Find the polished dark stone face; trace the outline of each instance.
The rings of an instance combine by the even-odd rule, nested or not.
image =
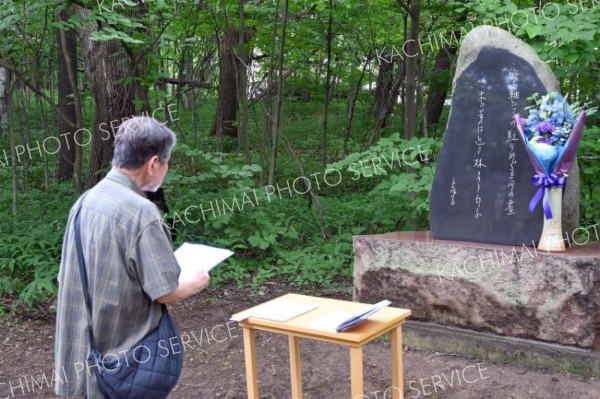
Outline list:
[[[531,214],[527,207],[536,190],[530,179],[535,173],[512,120],[512,114],[519,113],[526,118],[527,97],[536,92],[543,94],[547,92],[529,62],[505,50],[489,47],[481,50],[476,60],[466,68],[457,80],[452,99],[452,109],[442,149],[437,161],[436,172],[431,194],[431,229],[434,238],[512,245],[531,245],[540,238],[543,222],[543,214],[540,206]]]

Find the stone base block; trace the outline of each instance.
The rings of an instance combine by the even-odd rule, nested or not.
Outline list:
[[[396,306],[413,310],[412,319],[435,322],[439,324],[596,350],[600,350],[600,243],[592,242],[569,248],[563,253],[545,253],[528,246],[516,247],[479,243],[433,240],[429,232],[400,232],[386,234],[354,237],[355,264],[354,269],[354,300],[372,304],[382,299],[389,299]]]
[[[547,369],[590,377],[600,378],[600,352],[590,350],[526,339],[502,336],[490,333],[478,332],[460,328],[440,325],[436,323],[407,320],[404,325],[403,332],[403,341],[410,348],[426,350],[442,353],[458,354],[465,357],[498,364],[516,364],[528,367],[533,367]]]

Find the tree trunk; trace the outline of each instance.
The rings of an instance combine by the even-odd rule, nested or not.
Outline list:
[[[49,137],[52,135],[50,124],[48,122],[44,103],[41,97],[37,95],[37,104],[40,111],[41,119],[43,127],[42,129],[43,135],[42,140],[42,144]],[[44,173],[44,189],[48,191],[50,178],[49,165],[48,155],[47,151],[43,151]]]
[[[284,54],[288,13],[288,0],[284,0],[284,3],[282,19],[282,26],[279,50],[278,73],[278,84],[276,104],[273,120],[272,135],[272,150],[270,168],[268,181],[270,185],[274,184],[276,172],[277,158],[278,145],[280,122],[281,112],[283,100],[283,96],[284,82],[285,78],[283,69],[284,63]]]
[[[246,32],[244,9],[245,0],[239,0],[238,6],[239,12],[238,49],[238,91],[238,95],[240,102],[241,109],[240,122],[241,133],[240,136],[240,144],[243,149],[245,157],[245,161],[247,164],[251,163],[250,143],[248,133],[248,107],[247,84],[249,52],[246,48],[246,43],[248,40]]]
[[[6,108],[5,108],[7,119],[10,146],[11,160],[11,171],[12,193],[12,214],[15,219],[18,215],[18,191],[17,168],[16,141],[15,139],[14,124],[11,119],[12,105],[12,94],[14,89],[14,85],[12,79],[12,74],[10,70],[6,70],[5,77],[5,92],[6,98],[5,102]]]
[[[181,52],[181,56],[179,64],[179,77],[181,81],[194,81],[193,70],[193,55],[189,48],[184,48]],[[177,92],[177,97],[180,98],[184,109],[191,109],[192,105],[194,93],[193,88],[188,88],[183,85],[178,85],[176,92]]]
[[[357,82],[350,85],[348,97],[347,122],[345,139],[344,140],[344,154],[348,156],[348,144],[351,133],[355,111],[357,101],[361,88],[362,84],[368,65],[370,65],[370,59],[367,59],[363,67],[359,78]],[[354,65],[353,63],[353,69],[356,69]],[[351,72],[351,77],[353,74]]]
[[[407,139],[414,137],[416,133],[417,119],[417,85],[419,49],[418,38],[419,40],[419,30],[420,8],[418,0],[412,0],[410,6],[410,38],[406,46],[406,64],[405,99],[404,108],[405,112],[404,125],[404,134]]]
[[[329,7],[327,31],[327,42],[326,49],[327,53],[325,90],[324,103],[324,110],[322,131],[321,150],[321,164],[322,168],[325,168],[327,164],[327,139],[328,119],[331,85],[331,80],[332,70],[331,66],[332,60],[332,40],[333,36],[332,32],[333,14],[333,0],[329,0]]]
[[[148,85],[143,81],[148,75],[148,59],[146,56],[142,56],[137,62],[137,63],[132,70],[133,75],[135,76],[134,81],[134,97],[136,101],[140,106],[135,111],[139,113],[151,114],[152,110],[150,104]],[[159,120],[163,119],[159,113],[155,116]],[[163,121],[167,121],[167,115]]]
[[[224,136],[233,137],[238,137],[237,121],[238,97],[237,71],[240,66],[238,61],[234,53],[234,49],[237,45],[238,34],[237,29],[230,27],[225,32],[219,40],[219,84],[216,116],[211,129],[211,134],[217,136],[218,140]]]
[[[7,77],[9,76],[9,72],[4,68],[0,66],[0,139],[4,138],[6,130],[8,119],[8,92],[7,88],[8,86]]]
[[[142,45],[130,47],[128,52],[129,60],[129,70],[133,79],[134,98],[140,106],[135,111],[142,113],[151,113],[149,94],[149,86],[147,82],[149,62],[149,55],[155,50],[150,42]],[[128,8],[127,15],[133,18],[138,18],[142,17],[148,13],[148,2],[138,1],[135,7]],[[133,28],[142,37],[151,37],[150,30],[145,26]],[[161,118],[157,115],[160,120]]]
[[[405,76],[405,70],[403,61],[400,58],[389,62],[381,61],[377,85],[375,92],[376,100],[376,107],[380,107],[376,112],[376,123],[371,136],[368,142],[368,147],[376,142],[380,136],[380,131],[386,126],[387,121],[393,110],[400,92],[400,88]],[[394,73],[393,65],[397,65],[397,69]],[[381,92],[378,91],[381,86]]]
[[[19,125],[22,130],[22,143],[28,143],[32,142],[30,134],[29,119],[30,121],[30,95],[31,91],[26,87],[24,88],[22,97],[23,103],[23,107],[19,113]],[[22,189],[25,196],[29,191],[29,177],[32,155],[28,152],[27,156],[23,156],[22,169]],[[35,73],[34,74],[34,79],[38,79]],[[24,120],[20,120],[22,116]]]
[[[76,32],[75,30],[62,31],[57,28],[58,54],[58,68],[57,72],[58,84],[58,107],[71,122],[72,124],[77,126],[76,109],[72,96],[77,89],[77,55]],[[63,181],[70,180],[73,176],[76,159],[76,148],[73,132],[78,129],[73,129],[63,118],[59,118],[59,138],[60,142],[59,161],[56,172],[56,177],[58,181]],[[66,9],[57,12],[57,20],[60,21],[68,20],[73,13],[70,9]],[[72,84],[69,72],[69,68],[73,71],[74,87]]]
[[[374,92],[374,117],[384,128],[386,124],[385,118],[387,118],[386,113],[386,108],[387,98],[392,90],[393,79],[392,74],[394,64],[391,61],[384,57],[379,57],[379,68],[376,85]]]
[[[439,122],[447,95],[450,80],[446,76],[449,71],[452,64],[452,57],[456,54],[457,48],[446,44],[439,52],[436,58],[430,85],[429,92],[425,108],[426,118],[426,125],[429,127]]]
[[[275,9],[272,34],[271,35],[271,45],[269,61],[269,67],[267,73],[265,94],[263,103],[264,113],[264,128],[261,143],[261,152],[260,156],[265,165],[261,168],[260,184],[261,186],[265,184],[265,180],[272,174],[267,166],[267,148],[272,145],[272,139],[271,135],[273,123],[272,110],[272,96],[273,98],[271,87],[274,81],[275,59],[275,55],[277,34],[279,13],[280,4],[280,0],[277,0]],[[264,170],[269,170],[267,175]]]
[[[136,91],[135,84],[123,82],[127,79],[130,83],[132,77],[127,55],[120,44],[115,41],[90,41],[90,35],[94,29],[88,27],[80,31],[86,73],[95,103],[95,116],[92,131],[88,186],[92,187],[101,180],[104,175],[104,169],[108,168],[112,155],[112,149],[117,126],[121,123],[123,118],[130,117],[135,114],[134,98]],[[90,137],[86,132],[82,132],[77,138],[80,143],[85,144]],[[80,9],[81,14],[88,12]],[[111,122],[115,129],[111,128]]]
[[[399,92],[401,105],[400,110],[400,115],[401,121],[405,121],[406,109],[405,111],[406,97],[406,89],[405,85],[406,75],[406,57],[402,57],[402,73],[403,75],[401,79],[401,89]],[[408,4],[406,7],[407,12],[403,16],[403,43],[406,43],[408,39],[409,18],[410,8],[410,0],[407,0]],[[397,0],[402,4],[403,4],[401,0]]]

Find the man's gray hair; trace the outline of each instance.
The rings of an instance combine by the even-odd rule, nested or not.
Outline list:
[[[123,122],[119,127],[115,136],[114,151],[112,165],[116,167],[133,170],[139,168],[153,156],[158,156],[160,163],[165,164],[169,159],[172,150],[176,143],[176,137],[173,131],[157,120],[153,118],[145,116],[137,116]]]

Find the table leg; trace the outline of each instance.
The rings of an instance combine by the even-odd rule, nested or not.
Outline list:
[[[290,335],[289,338],[290,369],[291,377],[291,385],[292,399],[302,399],[302,385],[301,366],[300,345],[300,341],[298,337]]]
[[[255,332],[252,328],[243,328],[244,349],[245,357],[246,379],[247,385],[248,399],[259,399],[258,388],[258,379],[256,355]]]
[[[404,399],[403,390],[403,373],[402,330],[402,325],[398,325],[400,326],[390,331],[392,364],[392,399]]]
[[[351,398],[354,399],[364,398],[363,377],[363,358],[362,347],[350,347],[351,375]]]

